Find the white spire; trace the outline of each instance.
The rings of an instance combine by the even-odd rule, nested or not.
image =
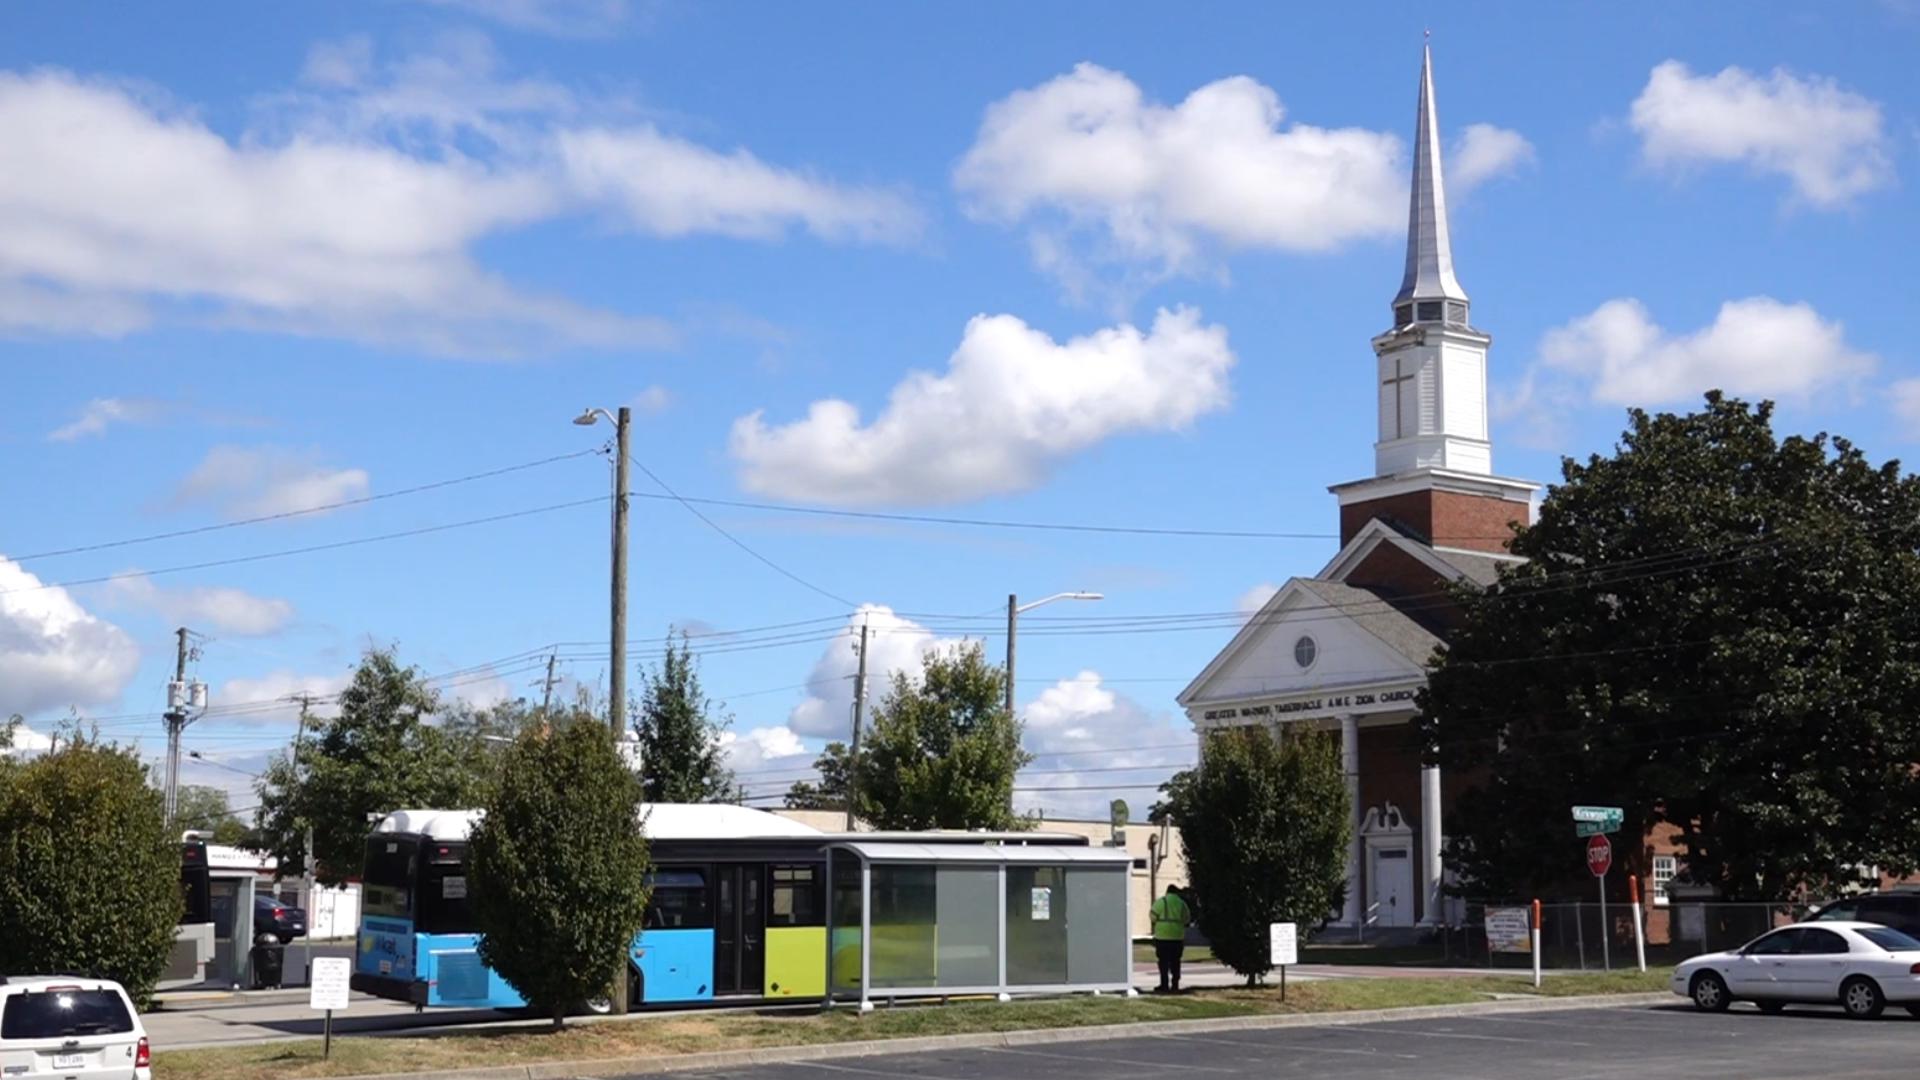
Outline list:
[[[1467,295],[1456,279],[1453,270],[1443,184],[1439,134],[1432,82],[1430,47],[1425,47],[1419,89],[1406,263],[1403,282],[1394,300],[1397,326],[1413,322],[1438,322],[1465,324]],[[1433,318],[1419,317],[1412,311],[1402,312],[1402,305],[1424,300],[1460,302],[1458,313],[1435,312]]]

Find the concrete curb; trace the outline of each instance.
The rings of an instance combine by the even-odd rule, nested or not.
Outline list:
[[[1107,1025],[880,1039],[635,1058],[545,1062],[485,1068],[340,1077],[335,1080],[579,1080],[948,1050],[1002,1048],[1213,1032],[1344,1026],[1380,1022],[1560,1011],[1600,1007],[1626,1008],[1676,1000],[1668,991],[1402,1007],[1342,1012],[1239,1016],[1190,1020],[1147,1021]]]

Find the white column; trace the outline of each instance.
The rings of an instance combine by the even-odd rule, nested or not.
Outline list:
[[[1420,785],[1423,882],[1425,886],[1422,923],[1430,926],[1440,922],[1443,905],[1442,887],[1444,875],[1442,852],[1441,785],[1440,770],[1437,765],[1422,767]]]
[[[1360,833],[1363,812],[1360,801],[1358,716],[1349,714],[1341,717],[1341,759],[1350,802],[1351,831],[1346,869],[1347,889],[1343,918],[1345,925],[1356,928],[1361,924],[1362,896],[1361,868],[1363,843]]]

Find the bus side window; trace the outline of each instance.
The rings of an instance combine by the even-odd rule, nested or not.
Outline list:
[[[662,868],[648,875],[650,893],[644,923],[645,929],[695,929],[710,928],[713,924],[706,876],[703,870],[695,868]]]
[[[824,925],[818,870],[812,866],[775,866],[770,869],[771,885],[767,925],[771,927],[819,926]]]

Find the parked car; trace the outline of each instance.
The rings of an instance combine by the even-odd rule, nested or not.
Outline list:
[[[149,1039],[130,1000],[121,985],[109,980],[69,977],[0,977],[0,1076],[54,1076],[84,1080],[151,1080]]]
[[[302,909],[282,904],[270,895],[256,894],[254,902],[254,934],[271,933],[283,943],[307,933],[306,912]]]
[[[1810,921],[1861,921],[1890,926],[1920,940],[1920,891],[1898,891],[1869,893],[1832,902],[1820,908],[1810,917]]]
[[[1690,959],[1675,967],[1670,986],[1674,993],[1689,998],[1701,1011],[1723,1011],[1734,1001],[1751,1001],[1764,1012],[1777,1013],[1790,1003],[1838,1004],[1850,1015],[1862,1019],[1878,1016],[1890,1002],[1920,1017],[1920,941],[1904,932],[1876,923],[1824,921],[1796,924],[1770,931],[1737,950],[1707,954]]]

